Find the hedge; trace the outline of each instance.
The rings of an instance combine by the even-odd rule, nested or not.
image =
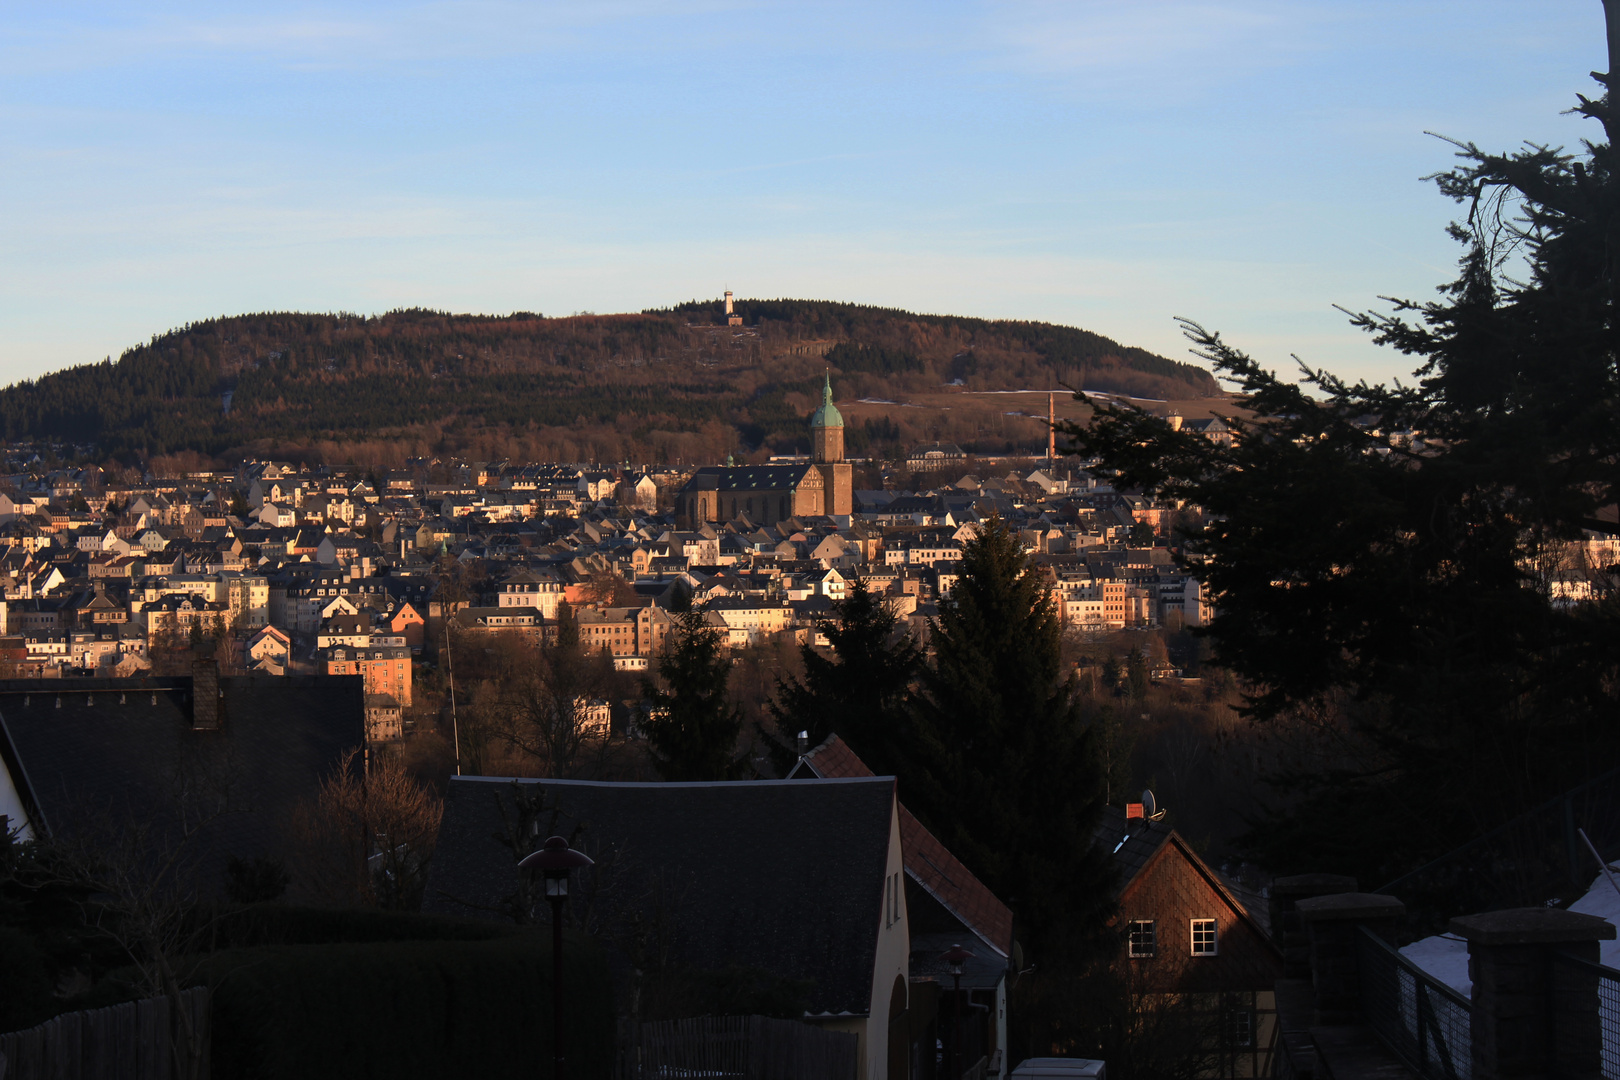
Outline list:
[[[212,1061],[216,1080],[298,1080],[472,1076],[483,1078],[551,1077],[551,950],[547,934],[505,932],[488,940],[430,940],[267,946],[229,950],[208,959],[205,978],[213,986]],[[609,977],[600,952],[587,940],[571,936],[565,945],[563,1019],[570,1080],[611,1076],[615,1026]]]
[[[237,909],[218,918],[212,931],[215,948],[226,948],[275,945],[457,940],[478,941],[521,935],[527,932],[513,925],[484,920],[419,914],[412,912],[366,909],[332,909],[263,904]]]

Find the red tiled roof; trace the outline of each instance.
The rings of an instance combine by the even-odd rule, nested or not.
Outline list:
[[[902,803],[898,811],[904,863],[909,876],[1004,957],[1012,952],[1013,913],[949,851]],[[832,735],[804,756],[805,762],[818,777],[830,779],[865,777],[875,775],[837,735]]]

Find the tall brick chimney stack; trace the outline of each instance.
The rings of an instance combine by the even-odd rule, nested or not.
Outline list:
[[[1049,391],[1049,416],[1048,420],[1049,432],[1049,439],[1047,459],[1050,465],[1055,464],[1055,392]]]
[[[216,731],[220,729],[222,717],[222,696],[219,684],[219,667],[216,659],[194,660],[192,666],[192,726],[195,731]]]

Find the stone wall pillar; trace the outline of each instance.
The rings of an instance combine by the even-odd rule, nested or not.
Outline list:
[[[1550,908],[1524,908],[1454,918],[1449,930],[1468,941],[1472,999],[1471,1039],[1473,1080],[1597,1080],[1601,1075],[1601,1037],[1596,974],[1554,962],[1556,953],[1566,953],[1596,964],[1599,958],[1599,941],[1615,939],[1616,928],[1599,917]]]
[[[1308,931],[1297,909],[1298,901],[1325,895],[1356,892],[1358,885],[1356,878],[1332,874],[1309,874],[1276,879],[1271,885],[1268,907],[1270,933],[1284,957],[1284,979],[1310,979],[1310,955]]]
[[[1379,894],[1340,893],[1305,899],[1298,902],[1297,909],[1308,930],[1310,970],[1315,996],[1316,1025],[1341,1025],[1361,1022],[1361,1009],[1357,927],[1363,925],[1393,944],[1405,914],[1405,906],[1398,898]]]

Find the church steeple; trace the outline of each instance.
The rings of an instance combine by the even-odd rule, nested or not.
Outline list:
[[[812,414],[810,420],[813,464],[823,479],[824,489],[824,513],[835,516],[852,514],[852,466],[844,460],[844,419],[834,404],[829,371],[824,374],[822,403]]]
[[[816,429],[833,428],[842,429],[844,425],[842,416],[833,403],[829,372],[825,377],[822,401],[821,406],[812,413],[810,420],[813,440]]]
[[[830,382],[830,372],[825,377],[822,404],[810,417],[812,449],[812,460],[816,463],[834,463],[844,461],[844,421],[839,411],[833,403]]]

